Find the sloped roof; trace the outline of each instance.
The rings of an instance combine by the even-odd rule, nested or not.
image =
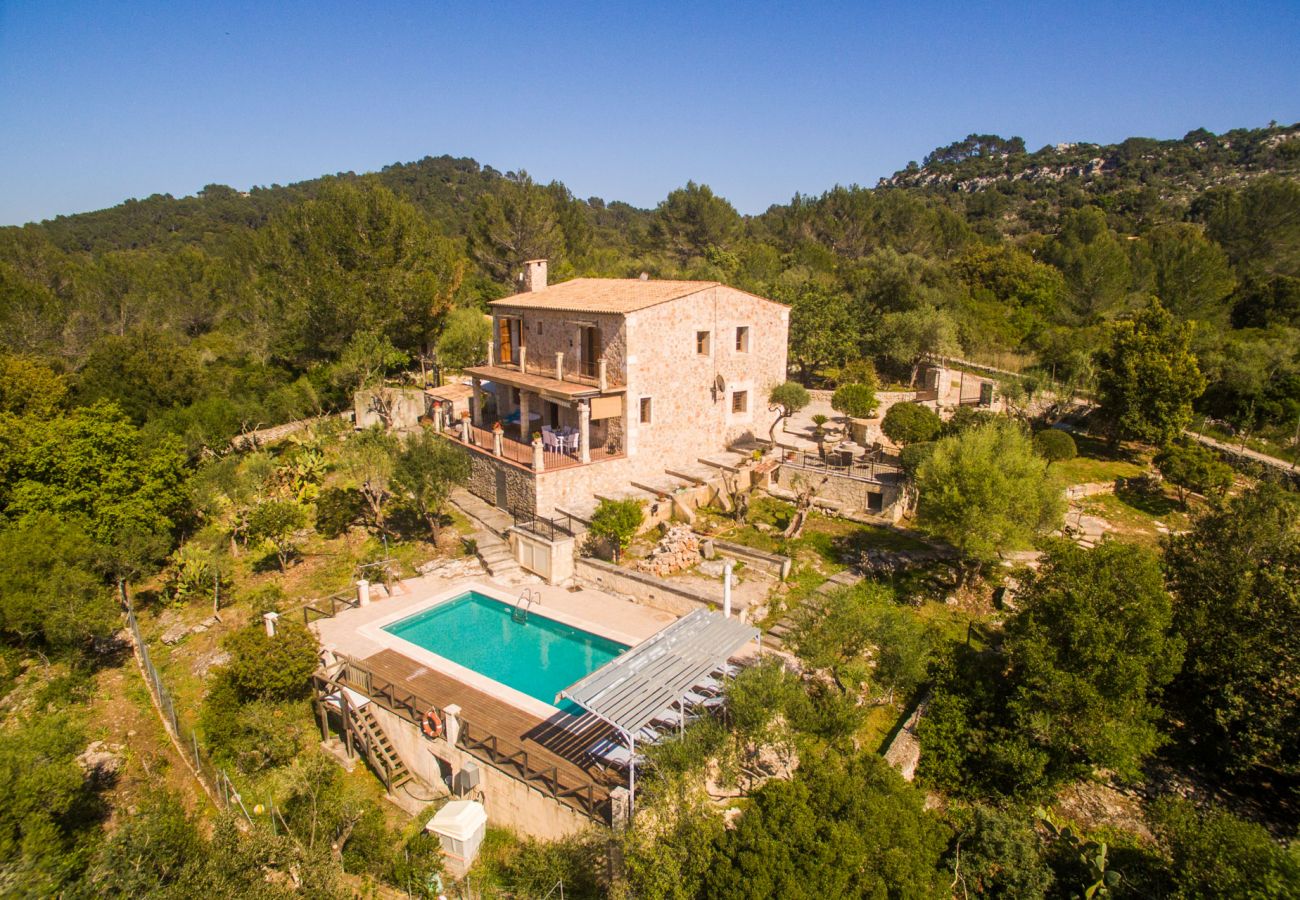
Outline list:
[[[523,293],[492,302],[493,306],[577,312],[627,314],[638,310],[674,300],[721,285],[713,281],[652,280],[628,279],[577,278],[549,286],[543,290]]]

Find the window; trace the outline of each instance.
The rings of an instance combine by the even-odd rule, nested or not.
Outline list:
[[[644,397],[640,399],[639,413],[640,412],[639,420],[641,424],[650,424],[652,417],[652,398],[648,397]]]
[[[543,323],[539,319],[536,323],[536,332],[538,336],[542,335],[543,331]]]
[[[739,353],[745,353],[749,352],[749,326],[741,326],[736,329],[735,351]]]
[[[698,331],[696,334],[696,342],[697,354],[707,356],[710,352],[710,331]]]
[[[743,413],[747,412],[748,404],[748,391],[734,391],[732,395],[732,413]]]

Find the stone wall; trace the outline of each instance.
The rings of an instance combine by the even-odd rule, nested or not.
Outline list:
[[[319,423],[323,423],[336,418],[351,421],[354,414],[350,411],[330,416],[312,417],[252,431],[237,436],[230,441],[232,449],[241,450],[274,445],[294,434],[310,428]]]
[[[564,352],[566,369],[579,360],[579,323],[593,324],[600,329],[603,356],[607,362],[607,375],[613,383],[622,383],[625,366],[627,339],[624,317],[620,315],[572,312],[526,308],[511,308],[502,304],[493,307],[494,312],[523,318],[523,342],[526,349],[526,366],[530,371],[538,367],[549,367],[553,370],[556,352]],[[493,340],[497,341],[500,331],[494,318]]]
[[[469,491],[489,504],[496,505],[498,473],[502,473],[506,483],[507,508],[521,513],[531,513],[537,511],[536,501],[537,495],[533,473],[519,465],[504,459],[467,449],[463,449],[470,461],[470,479],[466,486]]]
[[[782,465],[774,475],[773,483],[786,491],[794,491],[793,483],[796,478],[801,479],[805,485],[810,482],[817,485],[814,496],[835,503],[840,510],[861,515],[878,516],[892,522],[898,522],[904,511],[904,495],[901,482],[875,483],[845,475]],[[872,510],[870,498],[873,494],[880,497],[879,509]]]
[[[722,604],[722,588],[719,582],[715,592],[706,593],[686,584],[676,584],[665,579],[630,570],[601,560],[590,558],[579,558],[575,564],[575,575],[581,581],[589,583],[605,591],[631,598],[636,602],[680,616],[701,608],[720,609]]]
[[[357,428],[362,429],[385,423],[379,411],[379,398],[390,405],[391,427],[395,429],[408,429],[416,426],[420,417],[426,414],[428,404],[424,390],[417,388],[380,387],[359,391],[354,395],[354,420]]]
[[[768,410],[767,397],[772,387],[786,379],[789,308],[731,288],[718,286],[628,315],[627,444],[629,457],[648,456],[657,460],[660,473],[665,466],[690,464],[747,436],[766,438],[776,414]],[[748,351],[736,351],[736,328],[749,327]],[[732,412],[732,398],[737,391],[747,392],[747,409],[741,413]],[[710,353],[697,354],[696,332],[710,333]],[[640,401],[647,396],[652,401],[651,423],[640,423]],[[726,387],[715,396],[715,381],[720,375]]]

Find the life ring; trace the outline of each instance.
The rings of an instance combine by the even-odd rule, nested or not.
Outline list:
[[[442,736],[444,729],[443,723],[435,709],[430,709],[424,716],[421,727],[423,734],[430,739],[434,739]]]

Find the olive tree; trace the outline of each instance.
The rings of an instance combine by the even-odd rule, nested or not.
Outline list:
[[[768,399],[770,409],[780,413],[770,428],[769,439],[775,445],[777,428],[782,422],[801,410],[807,407],[811,399],[807,389],[796,382],[787,381],[774,387],[771,392]]]

